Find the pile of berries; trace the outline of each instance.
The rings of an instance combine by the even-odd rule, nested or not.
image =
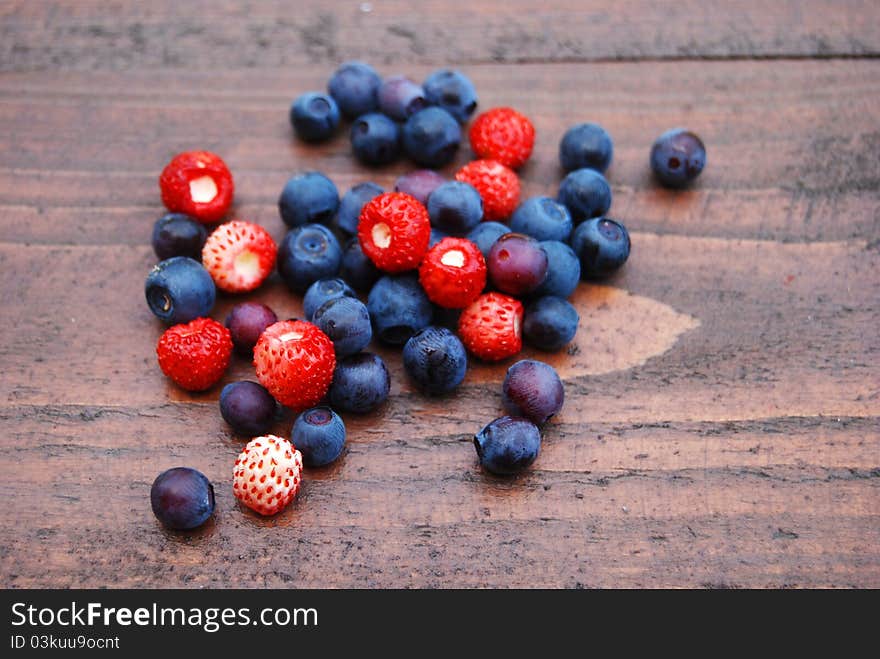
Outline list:
[[[256,380],[229,383],[220,391],[220,414],[235,432],[251,438],[233,465],[233,494],[242,504],[263,515],[277,514],[297,495],[304,467],[324,466],[340,457],[347,434],[340,413],[363,414],[383,404],[390,390],[389,372],[381,356],[365,351],[373,339],[402,348],[403,366],[412,382],[427,395],[448,395],[464,381],[469,355],[489,363],[512,358],[522,350],[523,341],[540,350],[557,352],[573,340],[580,320],[569,299],[580,281],[605,278],[622,266],[630,254],[630,236],[622,223],[607,217],[612,191],[603,174],[612,160],[612,139],[602,127],[588,123],[571,127],[560,141],[559,158],[566,175],[555,198],[540,196],[521,200],[517,170],[529,160],[536,136],[532,121],[512,108],[498,107],[481,113],[472,120],[467,136],[476,158],[447,180],[433,169],[418,169],[400,177],[390,192],[371,182],[359,183],[342,195],[326,175],[311,171],[292,177],[280,192],[279,213],[289,230],[279,243],[259,225],[240,219],[225,221],[235,192],[231,173],[221,158],[210,152],[184,152],[170,161],[159,178],[162,199],[169,212],[156,222],[151,243],[160,261],[147,276],[144,293],[150,310],[169,326],[156,346],[160,370],[184,390],[204,391],[220,381],[235,353],[253,361]],[[369,64],[343,63],[328,81],[328,92],[303,93],[292,105],[289,118],[298,137],[310,141],[328,140],[336,133],[342,116],[351,120],[350,135],[353,155],[367,165],[384,165],[404,155],[421,167],[438,168],[454,159],[462,138],[462,127],[477,110],[475,86],[460,71],[436,70],[421,85],[401,75],[382,79]],[[507,415],[494,420],[474,435],[480,465],[497,475],[521,472],[537,458],[541,442],[540,426],[563,408],[563,384],[552,366],[536,360],[521,360],[509,367],[500,392]],[[155,514],[168,528],[189,529],[201,525],[214,511],[212,483],[195,469],[178,467],[159,474],[150,496]],[[658,138],[649,160],[660,183],[683,186],[698,176],[706,160],[703,145],[694,134],[677,129]],[[254,300],[235,305],[222,324],[210,317],[218,292],[232,295],[257,290],[275,270],[292,292],[303,296],[304,319],[280,320],[271,308]],[[269,434],[279,403],[297,413],[290,440]]]

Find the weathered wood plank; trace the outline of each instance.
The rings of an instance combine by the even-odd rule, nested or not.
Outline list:
[[[770,3],[751,0],[727,3],[708,3],[692,0],[647,3],[637,0],[622,0],[611,6],[598,0],[564,0],[542,5],[540,11],[524,0],[462,3],[385,1],[374,3],[332,3],[314,0],[298,3],[294,12],[287,3],[189,2],[109,3],[96,0],[53,2],[30,0],[5,3],[0,10],[0,68],[26,70],[61,68],[80,70],[162,68],[183,70],[243,67],[259,68],[335,62],[358,57],[394,67],[402,62],[449,63],[594,60],[601,59],[865,56],[880,53],[877,5],[869,0],[788,0]]]

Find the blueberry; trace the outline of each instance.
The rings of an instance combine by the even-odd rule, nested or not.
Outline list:
[[[159,218],[154,225],[151,242],[156,255],[161,261],[176,256],[185,256],[200,261],[202,249],[207,237],[207,231],[204,225],[189,216],[179,213],[168,213]]]
[[[352,413],[366,413],[375,409],[386,400],[390,389],[390,377],[386,366],[381,357],[372,353],[361,353],[338,361],[329,391],[330,404],[335,408]]]
[[[575,223],[602,215],[607,212],[611,204],[612,195],[610,186],[603,175],[592,169],[583,168],[572,171],[564,178],[560,186],[557,199],[567,207]]]
[[[430,194],[440,185],[446,182],[446,178],[434,170],[428,169],[418,169],[410,172],[401,176],[396,180],[394,188],[396,192],[402,192],[411,195],[426,206]]]
[[[357,234],[357,228],[361,211],[364,205],[371,200],[385,191],[377,184],[370,182],[363,182],[354,186],[343,195],[338,208],[337,223],[338,228],[349,235]]]
[[[363,114],[374,111],[378,108],[378,90],[381,84],[381,78],[374,68],[365,63],[357,61],[351,61],[342,64],[334,73],[328,81],[328,91],[335,100],[342,113],[349,118],[353,119]]]
[[[457,70],[441,69],[430,74],[423,84],[425,95],[429,102],[446,110],[462,124],[468,120],[476,109],[478,102],[476,91],[472,82],[463,74]]]
[[[173,530],[191,530],[204,524],[213,513],[215,508],[215,499],[212,485],[205,475],[194,469],[186,467],[176,467],[160,473],[153,483],[150,495],[152,510],[161,523],[166,527]]]
[[[483,211],[482,201],[480,195],[474,187],[467,183],[456,181],[448,181],[439,186],[429,195],[427,207],[432,225],[437,228],[452,235],[463,236],[475,228],[482,221]]]
[[[486,260],[489,279],[498,290],[516,296],[531,292],[543,283],[548,269],[548,257],[534,238],[518,233],[509,233],[500,237],[492,247]]]
[[[346,431],[343,421],[333,410],[325,406],[319,406],[304,411],[296,419],[292,428],[291,439],[295,448],[301,452],[304,465],[311,467],[318,467],[326,465],[337,459],[341,453],[345,443]]]
[[[359,117],[353,122],[350,132],[350,139],[355,157],[363,163],[369,165],[382,165],[390,163],[397,159],[400,154],[400,126],[384,114],[370,113]]]
[[[342,358],[356,354],[368,345],[372,337],[371,320],[366,306],[357,298],[343,296],[327,301],[315,311],[312,320],[332,341],[337,358]]]
[[[416,163],[425,167],[441,167],[452,161],[461,141],[461,130],[459,124],[447,111],[437,107],[430,107],[416,113],[409,118],[403,128],[402,135],[404,151]]]
[[[569,343],[575,336],[579,321],[579,315],[573,306],[566,300],[560,297],[546,296],[535,300],[529,303],[524,310],[523,329],[523,338],[529,345],[545,351],[557,351]]]
[[[151,270],[145,281],[145,294],[147,303],[152,313],[167,324],[185,323],[199,317],[208,316],[214,306],[216,295],[216,287],[210,275],[200,262],[184,256],[176,256],[162,261]]]
[[[274,311],[267,305],[251,301],[247,301],[235,305],[227,316],[224,325],[229,329],[233,343],[237,352],[243,356],[253,357],[253,349],[263,331],[270,325],[277,322],[278,318]]]
[[[268,390],[256,382],[248,381],[237,381],[224,386],[220,395],[219,404],[221,415],[237,434],[251,437],[263,435],[271,428],[277,409],[277,403]]]
[[[580,277],[581,268],[579,259],[571,247],[567,244],[551,240],[538,243],[548,256],[548,268],[545,281],[532,293],[537,296],[546,296],[550,295],[565,298],[569,297],[576,290]]]
[[[521,360],[512,365],[507,371],[502,388],[502,398],[504,407],[511,415],[526,417],[539,427],[561,410],[564,402],[564,387],[554,368],[543,362],[535,360]]]
[[[332,96],[319,92],[307,92],[297,98],[290,109],[290,121],[295,131],[300,138],[309,142],[317,142],[329,139],[338,127],[340,120],[339,108]]]
[[[402,345],[416,332],[430,324],[433,314],[432,305],[420,284],[417,276],[413,274],[396,275],[387,275],[380,278],[369,292],[367,304],[375,334],[379,340],[392,345]]]
[[[431,227],[429,239],[429,249],[433,247],[446,237],[450,235],[434,227]]]
[[[335,277],[341,268],[342,253],[337,239],[327,227],[317,224],[306,224],[289,231],[282,240],[278,248],[277,261],[279,274],[291,290],[302,293],[314,282],[320,279]]]
[[[334,299],[341,297],[356,297],[355,293],[349,285],[343,279],[337,278],[328,278],[315,281],[308,289],[305,294],[303,300],[303,310],[305,318],[311,322],[314,314],[318,308],[328,301]]]
[[[600,217],[588,220],[577,227],[571,238],[571,244],[581,263],[581,276],[585,279],[603,278],[613,273],[625,263],[630,253],[631,245],[629,234],[624,225],[609,218]]]
[[[416,333],[408,340],[403,349],[403,361],[406,372],[422,390],[429,394],[445,394],[457,388],[464,379],[467,369],[467,360],[466,351],[460,339],[451,331],[445,327],[429,326]]]
[[[339,204],[338,190],[331,180],[321,173],[317,172],[307,172],[288,179],[279,198],[279,209],[282,220],[290,227],[296,227],[309,223],[329,223],[336,214]]]
[[[425,96],[424,88],[405,76],[398,75],[389,77],[383,81],[378,90],[379,111],[391,118],[400,121],[404,121],[417,112],[427,107],[429,103]]]
[[[356,236],[347,242],[343,253],[342,274],[346,281],[356,290],[360,292],[368,292],[378,279],[381,273],[372,261],[364,254]]]
[[[697,135],[684,129],[678,128],[663,133],[653,144],[650,156],[650,163],[654,174],[661,184],[674,188],[686,186],[699,176],[706,163],[706,152],[704,144]]]
[[[540,241],[553,240],[558,241],[568,241],[573,228],[573,224],[571,216],[567,208],[551,198],[538,196],[530,198],[521,204],[513,213],[510,220],[510,227],[513,231],[529,235]]]
[[[506,225],[499,222],[491,221],[484,221],[477,225],[466,237],[476,244],[483,255],[487,260],[491,248],[500,237],[511,232],[510,228]]]
[[[559,148],[559,157],[562,168],[567,172],[583,168],[589,168],[604,174],[610,164],[613,156],[613,144],[609,133],[596,123],[581,123],[568,129],[561,140]]]
[[[474,444],[481,464],[486,470],[499,475],[511,475],[522,471],[531,465],[537,457],[540,449],[541,438],[539,429],[530,420],[520,417],[503,416],[492,421],[474,436]]]

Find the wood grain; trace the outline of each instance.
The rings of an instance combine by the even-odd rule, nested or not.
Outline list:
[[[9,467],[0,484],[0,587],[880,587],[880,132],[880,17],[876,3],[863,2],[703,3],[557,2],[537,13],[520,2],[472,2],[463,10],[430,1],[416,14],[394,0],[360,11],[358,3],[300,3],[294,16],[285,3],[38,1],[0,5],[0,265],[6,284],[0,290],[0,446]],[[346,138],[311,147],[292,139],[286,115],[292,97],[322,85],[339,60],[366,58],[390,74],[401,67],[418,79],[439,65],[460,65],[476,82],[483,108],[511,104],[532,116],[539,130],[535,154],[522,173],[525,194],[554,194],[560,177],[555,150],[564,128],[580,120],[598,121],[615,136],[612,213],[631,227],[634,253],[624,269],[603,286],[581,285],[573,299],[583,319],[576,342],[566,354],[523,353],[555,364],[565,380],[567,406],[546,428],[540,457],[531,470],[514,480],[491,477],[478,467],[471,434],[502,412],[499,385],[507,365],[473,364],[461,389],[449,398],[429,399],[412,391],[395,350],[373,345],[392,370],[392,394],[382,409],[361,417],[346,415],[349,440],[343,458],[327,468],[307,470],[302,493],[291,507],[273,519],[261,519],[236,505],[230,487],[232,462],[246,439],[232,434],[217,412],[221,384],[254,375],[247,361],[236,357],[220,385],[198,396],[181,391],[160,374],[153,351],[163,328],[145,308],[142,281],[155,260],[147,240],[161,211],[155,177],[173,153],[198,146],[222,153],[238,184],[234,215],[260,222],[279,240],[286,229],[277,215],[276,197],[287,176],[306,169],[325,170],[341,189],[369,178],[388,188],[409,163],[369,171],[352,162]],[[194,465],[214,481],[218,501],[215,519],[195,533],[165,533],[149,510],[148,491],[157,473],[174,465]],[[680,123],[698,130],[708,145],[709,165],[696,188],[676,193],[658,189],[647,173],[647,150],[658,132]],[[243,297],[221,296],[212,316],[220,320],[239,299],[264,299],[284,317],[299,314],[302,304],[275,276],[258,292]],[[286,436],[294,418],[282,409],[272,431]],[[446,174],[471,157],[466,146]]]
[[[181,4],[172,0],[144,3],[91,0],[22,0],[6,2],[0,12],[0,69],[128,69],[155,68],[194,69],[286,67],[359,58],[399,69],[402,62],[455,64],[493,61],[507,63],[659,58],[683,58],[876,56],[880,51],[880,32],[871,17],[877,14],[872,0],[784,0],[770,3],[753,0],[710,3],[694,0],[650,2],[625,0],[609,3],[598,0],[557,0],[537,7],[526,0],[455,2],[388,0],[370,3],[309,0],[295,3],[198,0]]]

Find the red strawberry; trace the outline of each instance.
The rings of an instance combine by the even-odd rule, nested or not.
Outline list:
[[[181,212],[193,217],[206,224],[217,222],[227,213],[232,203],[234,188],[232,176],[224,161],[217,155],[207,151],[194,151],[178,154],[168,163],[160,175],[159,182],[163,203],[171,212]]]
[[[486,285],[487,269],[484,257],[477,246],[469,240],[462,238],[446,237],[429,250],[422,263],[419,272],[420,283],[431,301],[445,308],[464,308],[478,297]]]
[[[236,460],[233,473],[233,494],[240,502],[260,514],[267,516],[276,514],[282,510],[293,500],[300,488],[302,467],[302,456],[287,439],[271,435],[255,437],[244,448]]]
[[[458,332],[465,347],[476,356],[486,361],[497,361],[517,354],[522,348],[521,330],[523,311],[523,305],[514,298],[495,292],[491,292],[483,295],[462,311],[459,321]]]
[[[531,121],[525,116],[510,107],[500,107],[491,109],[479,115],[472,124],[469,134],[472,150],[481,158],[492,159],[515,170],[521,167],[531,155],[535,139],[535,130]]]
[[[249,222],[237,220],[225,223],[217,227],[207,239],[202,251],[202,261],[205,268],[209,272],[217,287],[225,291],[234,293],[255,290],[271,273],[275,264],[277,249],[276,245],[270,234],[260,226]]]
[[[363,253],[381,270],[392,273],[401,272],[417,268],[428,248],[430,233],[430,223],[427,208],[416,199],[407,193],[392,192],[379,195],[363,206],[360,216],[358,227],[358,237]]]
[[[280,403],[298,412],[316,405],[324,397],[331,383],[336,361],[332,342],[320,329],[311,323],[299,320],[275,322],[265,329],[254,348],[254,363],[259,381]]]
[[[506,219],[511,215],[518,204],[520,193],[520,182],[515,172],[499,162],[492,160],[475,160],[462,167],[455,175],[456,180],[468,183],[477,189],[483,202],[484,214],[484,220],[489,221]]]
[[[191,391],[203,391],[215,384],[223,375],[229,363],[233,346],[229,330],[221,324],[209,318],[198,318],[188,323],[175,325],[166,330],[160,338],[157,347],[158,362],[163,373],[184,389]]]

